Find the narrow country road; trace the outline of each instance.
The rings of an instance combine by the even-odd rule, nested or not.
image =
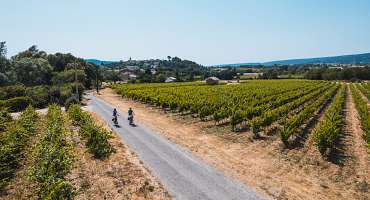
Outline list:
[[[221,173],[206,164],[186,150],[174,144],[139,123],[136,127],[129,126],[126,113],[119,113],[118,121],[121,127],[118,128],[112,125],[111,119],[113,107],[102,100],[92,95],[86,96],[89,100],[87,107],[88,110],[95,112],[107,122],[114,131],[118,133],[127,144],[139,157],[143,162],[161,182],[174,198],[180,200],[246,200],[250,199],[257,200],[267,198],[241,184],[226,177]]]

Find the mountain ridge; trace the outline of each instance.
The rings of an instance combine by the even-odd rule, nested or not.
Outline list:
[[[86,62],[91,63],[98,65],[110,64],[115,62],[119,62],[117,61],[105,61],[97,59],[84,59]]]
[[[226,67],[230,66],[233,67],[237,67],[246,65],[253,66],[262,65],[264,66],[283,65],[308,64],[369,64],[370,62],[370,53],[364,53],[360,54],[354,54],[346,55],[334,56],[318,57],[310,58],[290,59],[280,60],[264,62],[247,63],[236,63],[226,64],[214,65],[212,66],[222,67]]]

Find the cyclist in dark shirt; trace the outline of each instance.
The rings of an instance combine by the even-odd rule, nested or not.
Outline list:
[[[132,108],[129,108],[128,112],[128,116],[129,124],[132,125],[133,125],[133,112]]]
[[[128,113],[129,116],[133,115],[133,111],[132,108],[129,108]]]
[[[117,125],[118,123],[117,116],[118,114],[116,108],[114,108],[113,113],[113,117],[112,121]]]
[[[115,107],[113,111],[113,116],[117,116],[117,111]]]

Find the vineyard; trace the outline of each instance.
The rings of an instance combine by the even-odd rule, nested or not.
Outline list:
[[[127,182],[127,191],[120,194],[133,196],[133,191],[140,195],[149,193],[155,189],[161,191],[160,186],[152,187],[153,183],[146,180],[147,176],[141,167],[126,160],[122,145],[112,132],[108,131],[102,124],[98,124],[96,120],[89,112],[83,111],[79,105],[71,105],[65,114],[58,105],[49,105],[47,115],[39,114],[31,106],[24,110],[18,118],[14,119],[3,109],[0,114],[0,192],[0,199],[83,199],[88,194],[103,198],[108,194],[112,194],[117,191],[113,188],[103,190],[100,185],[95,186],[92,180],[82,179],[78,176],[98,177],[106,181],[111,181],[115,179],[104,177],[109,165],[104,167],[98,166],[110,163],[125,166],[125,174],[119,177]],[[89,170],[93,170],[91,175],[87,174]],[[122,169],[115,173],[123,173]],[[147,191],[148,186],[151,190]]]
[[[242,149],[252,149],[252,159],[262,154],[270,161],[277,158],[280,164],[272,163],[272,167],[280,167],[278,171],[285,171],[287,166],[297,164],[297,166],[312,166],[308,179],[320,173],[329,173],[328,180],[333,187],[344,187],[359,197],[368,197],[369,181],[368,153],[370,149],[370,83],[352,83],[325,81],[293,80],[254,80],[235,84],[208,85],[202,82],[135,84],[116,84],[111,87],[118,95],[118,101],[122,101],[121,96],[125,98],[126,102],[130,101],[156,112],[177,116],[189,125],[188,121],[209,129],[211,133],[225,132],[223,139],[232,139],[246,137],[248,141]],[[3,109],[0,113],[0,199],[89,199],[95,197],[104,198],[123,197],[138,197],[166,199],[165,191],[160,184],[154,181],[144,167],[138,166],[139,160],[127,160],[132,154],[110,130],[104,122],[99,121],[98,113],[85,112],[80,105],[73,104],[64,112],[59,105],[51,104],[47,110],[47,114],[38,113],[33,107],[29,106],[17,117],[12,117],[8,111]],[[239,150],[232,153],[238,158],[236,163],[229,163],[233,167],[248,166],[249,159],[245,158],[251,152]],[[337,176],[338,172],[347,179],[351,179],[352,183],[342,182],[349,187],[335,185],[330,176]],[[326,169],[332,161],[333,157],[347,164],[339,164],[338,171],[334,174]],[[220,152],[212,156],[213,159],[228,151],[221,147],[224,143],[217,143],[220,147]],[[126,184],[123,190],[116,180],[120,180]],[[176,135],[177,140],[184,140],[183,135]],[[225,156],[219,156],[221,160],[233,159]],[[272,174],[283,179],[282,174]],[[190,139],[192,146],[196,138]],[[273,173],[271,169],[262,171]],[[202,142],[195,148],[201,148]],[[208,152],[209,145],[203,151]]]
[[[365,82],[356,83],[337,81],[279,80],[252,80],[237,84],[212,85],[200,84],[194,85],[184,83],[178,84],[154,84],[115,84],[103,94],[103,99],[122,108],[132,107],[138,114],[138,119],[160,130],[160,134],[172,141],[185,147],[217,167],[260,189],[277,199],[356,199],[370,199],[370,141],[369,137],[370,123],[370,84]]]
[[[284,146],[290,146],[299,138],[302,131],[313,118],[318,117],[322,118],[313,132],[316,146],[322,154],[327,154],[333,149],[341,133],[344,119],[343,113],[347,84],[335,82],[298,80],[260,80],[256,81],[249,81],[239,84],[211,86],[199,83],[195,84],[190,83],[152,84],[118,84],[111,86],[119,95],[170,111],[199,118],[203,121],[214,121],[215,126],[229,126],[232,131],[236,132],[251,131],[254,137],[273,134],[271,130],[276,130]],[[351,84],[354,97],[361,116],[362,125],[365,133],[364,138],[369,143],[368,134],[368,109],[364,99],[358,97],[358,89],[368,98],[370,94],[369,84]]]

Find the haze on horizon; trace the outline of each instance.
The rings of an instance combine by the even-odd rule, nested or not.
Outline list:
[[[105,60],[127,60],[130,56],[134,59],[165,58],[169,55],[192,60],[204,65],[229,63],[258,62],[296,58],[329,56],[370,52],[370,0],[358,0],[354,1],[338,0],[319,1],[291,0],[282,1],[270,0],[233,0],[229,1],[213,0],[195,0],[181,1],[161,0],[123,1],[75,0],[55,1],[31,0],[27,1],[17,0],[2,0],[0,41],[6,41],[8,48],[8,57],[35,44],[41,49],[51,53],[58,52],[70,53],[83,58],[95,58]]]

